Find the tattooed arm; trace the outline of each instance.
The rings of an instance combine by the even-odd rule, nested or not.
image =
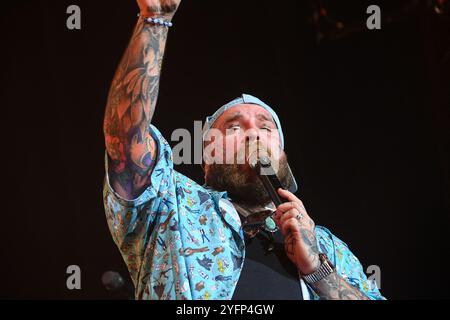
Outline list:
[[[149,131],[149,125],[155,109],[158,93],[161,68],[168,32],[168,28],[144,23],[143,19],[139,18],[128,46],[115,74],[109,93],[104,120],[104,130],[106,147],[109,158],[109,175],[112,186],[119,195],[127,199],[132,199],[138,196],[148,186],[150,175],[155,164],[156,152],[156,144]],[[171,20],[176,11],[181,0],[138,0],[141,16],[162,18],[166,20]]]
[[[316,293],[321,299],[328,300],[369,300],[369,297],[368,297],[358,289],[350,284],[344,279],[339,275],[335,271],[323,279],[315,283],[311,286]]]
[[[301,274],[311,274],[320,266],[319,253],[315,232],[315,226],[314,222],[308,215],[301,201],[294,195],[288,191],[280,189],[278,194],[289,201],[279,206],[274,216],[274,218],[284,237],[285,249],[287,255],[297,267]],[[310,286],[321,299],[330,300],[368,300],[369,298],[358,289],[350,284],[335,272]]]

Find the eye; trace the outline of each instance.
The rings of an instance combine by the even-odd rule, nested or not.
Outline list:
[[[232,124],[227,128],[232,130],[235,131],[240,130],[240,125],[238,124]]]
[[[272,131],[272,128],[268,127],[269,126],[265,126],[260,129],[266,130],[270,132]]]

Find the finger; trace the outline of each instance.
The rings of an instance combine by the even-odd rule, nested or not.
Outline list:
[[[281,226],[288,220],[296,217],[298,213],[299,212],[295,209],[292,210],[287,212],[277,217],[279,218],[275,219],[274,220],[279,229],[281,230]]]
[[[275,221],[275,222],[279,221],[280,217],[281,219],[282,213],[278,211],[276,211],[272,217]]]
[[[292,209],[282,215],[279,220],[279,221],[281,225],[286,221],[293,218],[296,218],[299,214],[298,210],[294,209]]]
[[[301,203],[290,201],[292,202],[287,202],[282,204],[278,206],[277,210],[282,211],[280,212],[285,212],[291,209],[295,208],[300,211],[304,209]]]
[[[285,214],[281,217],[279,221],[280,225],[282,225],[286,221],[290,219],[295,219],[299,228],[305,228],[310,229],[315,227],[315,223],[314,222],[308,215],[304,213],[300,213],[294,210],[294,212],[290,212],[289,214]]]
[[[284,215],[284,212],[279,211],[277,210],[272,217],[275,222],[280,222],[281,217]]]
[[[273,216],[275,219],[279,219],[283,214],[291,209],[296,208],[296,205],[295,205],[290,202],[289,203],[285,203],[285,205],[284,206],[280,208],[280,206],[276,209],[273,215]]]
[[[281,230],[281,226],[282,226],[279,219],[274,219],[275,223],[279,230]]]
[[[297,201],[301,203],[302,203],[300,199],[297,198],[294,194],[287,190],[280,188],[278,190],[278,194],[282,197],[290,201],[296,202]]]
[[[282,216],[286,215],[286,213],[292,210],[296,211],[298,213],[302,214],[304,218],[310,219],[309,215],[308,214],[303,206],[296,202],[289,202],[282,205],[287,205],[281,208],[283,210],[279,210],[281,206],[277,209],[276,214],[275,212],[276,219],[281,219]]]

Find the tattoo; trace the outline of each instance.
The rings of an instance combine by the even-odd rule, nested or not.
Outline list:
[[[312,286],[317,294],[323,299],[332,300],[361,300],[369,298],[347,282],[335,272],[318,282]],[[315,236],[315,232],[310,230],[315,230],[315,225],[310,219],[309,228],[305,228],[299,222],[299,226],[303,242],[305,243],[308,248],[308,258],[312,258],[314,264],[320,265],[319,258],[319,250]]]
[[[313,262],[315,265],[318,261],[318,257],[319,251],[315,234],[314,230],[315,226],[313,221],[311,219],[308,227],[304,226],[300,221],[297,223],[299,231],[295,232],[288,230],[284,240],[285,248],[286,253],[292,262],[293,261],[296,265],[300,265],[299,264],[295,249],[296,245],[300,241],[306,245],[307,249],[307,254],[306,259]]]
[[[299,266],[305,266],[305,268],[313,270],[320,265],[319,256],[320,251],[318,245],[315,232],[315,224],[312,219],[303,217],[295,223],[289,226],[287,230],[282,230],[286,233],[284,238],[285,251],[290,260],[299,268],[299,272],[302,273]],[[320,298],[327,300],[366,300],[370,299],[357,288],[353,286],[335,272],[319,281],[311,285],[312,289],[318,294]],[[303,270],[303,272],[309,273],[311,270]],[[305,208],[301,205],[301,209],[306,212]],[[305,260],[308,263],[305,265]]]
[[[175,12],[179,4],[179,1],[166,0],[162,0],[152,5],[147,6],[147,11],[150,12],[160,15],[162,15],[166,13],[170,13]]]
[[[289,234],[286,238],[284,242],[285,244],[285,250],[288,256],[295,256],[295,238],[291,235],[293,234]]]
[[[159,81],[167,34],[167,28],[148,25],[139,19],[133,33],[131,40],[115,74],[110,90],[105,113],[104,124],[105,142],[110,161],[109,172],[111,181],[119,194],[127,198],[133,198],[141,192],[149,183],[149,177],[155,163],[156,151],[156,144],[149,131],[149,125],[155,109],[159,87]]]
[[[351,285],[335,272],[334,272],[323,279],[311,285],[314,290],[322,299],[331,300],[368,300],[370,299],[357,288]]]
[[[315,232],[303,227],[300,224],[300,231],[302,238],[303,242],[308,246],[308,255],[311,256],[317,256],[319,252],[317,242],[315,235]]]

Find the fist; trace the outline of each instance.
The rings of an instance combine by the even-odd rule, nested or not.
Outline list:
[[[140,9],[140,15],[147,17],[160,17],[170,21],[173,17],[181,1],[182,0],[137,0],[138,5]]]

